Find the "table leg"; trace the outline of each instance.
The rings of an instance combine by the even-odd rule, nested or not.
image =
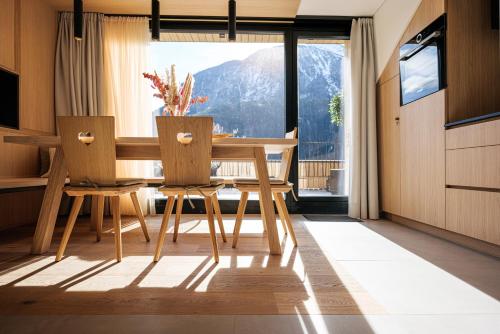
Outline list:
[[[90,223],[89,228],[90,226],[90,231],[96,231],[97,229],[98,209],[98,203],[99,195],[92,195],[91,198],[91,210]]]
[[[67,175],[67,169],[63,155],[62,148],[58,147],[56,150],[49,177],[47,186],[45,191],[33,240],[31,252],[33,254],[43,254],[49,250],[57,217],[63,191],[62,190],[64,186]]]
[[[281,248],[277,228],[273,201],[266,160],[265,152],[263,147],[258,147],[254,149],[256,175],[259,180],[260,188],[260,194],[259,192],[260,199],[261,215],[267,227],[267,235],[269,243],[270,254],[275,255],[281,255]]]

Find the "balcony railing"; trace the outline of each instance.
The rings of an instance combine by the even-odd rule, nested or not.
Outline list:
[[[331,178],[335,177],[333,170],[345,170],[345,160],[299,160],[299,189],[304,190],[331,190],[333,186],[329,185],[329,181],[334,182],[340,182]],[[223,161],[215,164],[219,167],[214,169],[214,174],[219,177],[231,178],[238,177],[255,177],[255,172],[253,162]],[[278,176],[281,164],[281,160],[268,160],[267,164],[270,176]]]

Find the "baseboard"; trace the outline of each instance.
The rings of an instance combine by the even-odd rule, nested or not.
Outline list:
[[[386,219],[413,229],[451,242],[468,248],[481,253],[498,258],[500,258],[500,246],[450,231],[426,224],[409,219],[396,215],[391,214],[386,212],[382,212],[382,216]]]

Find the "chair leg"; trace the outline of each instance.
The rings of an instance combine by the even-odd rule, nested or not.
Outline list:
[[[97,201],[96,206],[96,213],[95,211],[96,217],[96,240],[98,243],[101,239],[103,222],[104,208],[104,203],[105,199],[104,195],[94,195],[96,196],[92,196],[92,200],[94,203],[94,197]]]
[[[84,196],[76,196],[73,203],[72,207],[65,229],[62,240],[56,255],[56,261],[59,262],[62,258],[74,226],[80,209],[83,202]]]
[[[115,246],[116,258],[117,262],[121,262],[123,254],[122,251],[122,243],[121,226],[120,203],[120,196],[111,196],[113,221],[114,231]]]
[[[138,218],[144,235],[147,242],[149,242],[150,238],[148,232],[147,227],[144,216],[137,197],[137,193],[135,192],[131,192],[130,195],[131,198],[136,212],[137,218]]]
[[[275,197],[274,201],[278,210],[278,214],[282,225],[283,231],[284,229],[284,234],[287,235],[288,233],[286,223],[285,221],[286,219],[283,214],[279,207],[279,205],[276,200],[276,198]],[[274,197],[278,196],[282,196],[281,195],[280,193],[273,193]]]
[[[205,203],[205,207],[208,220],[209,229],[210,233],[210,237],[212,245],[213,256],[216,263],[219,263],[218,245],[217,244],[216,234],[214,220],[212,201],[210,197],[205,197],[204,201]]]
[[[242,192],[238,208],[235,224],[233,232],[233,239],[232,248],[236,248],[239,237],[240,230],[245,211],[247,202],[248,200],[249,193],[247,192]]]
[[[166,234],[168,226],[169,219],[173,210],[175,200],[175,196],[169,196],[167,202],[164,213],[161,226],[154,257],[154,262],[158,262],[159,258],[160,258],[162,249]]]
[[[220,231],[223,241],[223,242],[227,242],[227,240],[223,223],[223,219],[218,199],[217,194],[218,193],[214,193],[212,196],[212,202],[217,219]]]
[[[292,222],[287,209],[286,204],[281,193],[274,193],[275,202],[276,202],[279,213],[280,211],[280,216],[283,216],[285,220],[290,236],[291,237],[295,247],[298,245],[293,227]]]
[[[184,194],[179,194],[177,198],[177,204],[176,208],[175,221],[173,238],[173,242],[175,242],[177,241],[178,233],[183,207],[184,198]]]

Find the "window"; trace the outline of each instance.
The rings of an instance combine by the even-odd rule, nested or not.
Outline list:
[[[342,41],[327,38],[317,39],[299,38],[297,45],[298,109],[299,143],[299,164],[298,168],[299,190],[299,197],[322,197],[343,196],[347,195],[346,178],[344,104],[344,64],[345,46]]]
[[[178,82],[182,83],[188,72],[193,74],[195,82],[192,96],[208,96],[208,101],[203,104],[192,105],[189,115],[213,116],[217,132],[230,134],[236,137],[283,137],[285,132],[285,59],[283,41],[283,34],[239,34],[237,42],[233,43],[226,42],[226,37],[217,33],[171,33],[161,33],[161,41],[151,43],[152,69],[161,75],[172,64],[176,64],[176,74]],[[212,162],[212,175],[221,177],[255,176],[253,162]],[[268,156],[271,175],[279,172],[280,156]],[[226,189],[218,196],[222,199],[239,199],[239,193],[230,189]],[[162,101],[154,98],[153,117],[162,114]],[[156,163],[155,168],[155,176],[162,176],[161,163]],[[156,125],[153,121],[154,132],[156,133]]]

